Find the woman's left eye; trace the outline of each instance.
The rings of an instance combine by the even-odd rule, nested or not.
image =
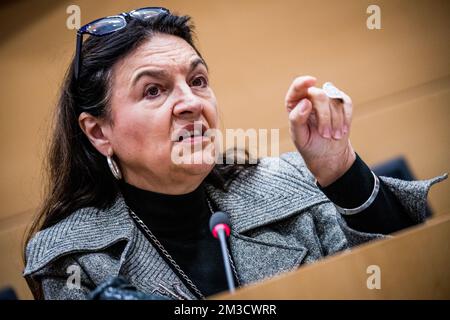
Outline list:
[[[151,85],[145,89],[144,96],[149,99],[153,99],[159,97],[163,91],[161,87],[157,85]]]
[[[205,87],[209,84],[204,76],[199,76],[195,78],[194,78],[191,83],[193,87]]]

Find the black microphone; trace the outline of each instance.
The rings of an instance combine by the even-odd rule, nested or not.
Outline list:
[[[144,293],[137,290],[137,288],[130,284],[127,279],[121,276],[113,277],[112,276],[107,278],[104,282],[100,284],[93,290],[88,294],[87,299],[90,300],[170,300],[165,296],[163,296],[155,293],[149,294]]]
[[[209,223],[210,229],[214,237],[219,239],[220,242],[223,259],[228,286],[231,293],[235,292],[235,287],[229,259],[226,241],[226,237],[230,235],[231,230],[230,226],[229,217],[224,212],[218,211],[211,216]]]

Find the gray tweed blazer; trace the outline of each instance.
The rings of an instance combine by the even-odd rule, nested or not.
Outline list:
[[[230,237],[230,247],[241,285],[256,282],[347,249],[364,242],[385,237],[384,235],[359,232],[348,227],[334,206],[316,186],[299,153],[290,151],[277,158],[263,158],[258,166],[243,171],[230,183],[228,193],[207,185],[206,190],[219,209],[229,214],[233,231]],[[92,207],[80,209],[55,225],[37,233],[27,246],[26,254],[27,262],[23,275],[40,283],[45,299],[84,299],[91,290],[111,276],[123,275],[139,290],[145,293],[158,293],[176,299],[195,299],[195,297],[166,263],[130,218],[124,199],[120,195],[109,209],[103,210]],[[444,175],[429,180],[409,182],[385,177],[380,177],[396,196],[415,221],[420,224],[425,218],[427,193],[431,185],[448,177]],[[70,276],[76,274],[80,278],[79,287]]]

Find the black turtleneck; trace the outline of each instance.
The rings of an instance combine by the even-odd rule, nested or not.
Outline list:
[[[179,195],[169,195],[143,190],[121,181],[121,190],[127,204],[134,213],[142,220],[181,268],[200,290],[205,297],[228,289],[225,275],[219,241],[212,236],[209,227],[209,219],[211,215],[206,199],[206,192],[203,184],[190,193]]]

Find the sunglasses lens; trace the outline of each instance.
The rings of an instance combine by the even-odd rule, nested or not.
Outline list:
[[[125,27],[126,23],[125,19],[122,17],[109,17],[98,20],[92,23],[87,27],[86,32],[89,34],[101,36],[101,35],[105,35]]]
[[[130,15],[134,18],[145,20],[153,17],[158,15],[162,13],[167,13],[167,11],[163,9],[157,8],[143,8],[141,9],[140,9],[130,12]]]

